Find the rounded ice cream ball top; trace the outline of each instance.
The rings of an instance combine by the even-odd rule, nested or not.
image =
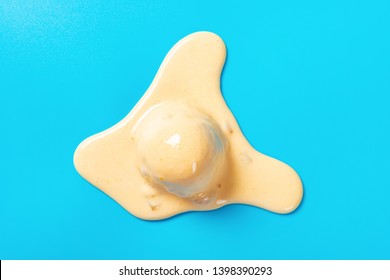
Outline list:
[[[145,177],[151,178],[153,182],[163,186],[170,192],[181,197],[189,197],[197,193],[207,190],[217,170],[223,162],[224,156],[224,145],[218,128],[207,116],[184,105],[165,105],[157,106],[157,107],[147,112],[145,116],[137,126],[136,132],[137,138],[137,149],[139,160],[139,166],[140,170]]]

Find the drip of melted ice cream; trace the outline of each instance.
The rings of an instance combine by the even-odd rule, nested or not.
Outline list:
[[[286,164],[262,154],[253,149],[243,135],[235,119],[223,100],[220,90],[220,76],[226,56],[225,44],[217,35],[209,32],[197,32],[186,37],[177,43],[168,54],[161,66],[153,82],[143,97],[133,109],[121,122],[109,129],[87,139],[80,144],[74,155],[74,162],[77,170],[86,179],[109,195],[130,212],[143,219],[163,219],[182,212],[194,210],[211,210],[230,203],[242,203],[254,205],[278,213],[287,213],[293,211],[300,203],[303,191],[301,182],[295,171]]]

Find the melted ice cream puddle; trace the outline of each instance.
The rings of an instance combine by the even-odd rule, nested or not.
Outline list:
[[[226,56],[225,44],[217,35],[207,32],[197,32],[186,37],[177,43],[168,54],[162,64],[153,82],[143,97],[128,115],[120,122],[111,128],[87,139],[80,144],[74,155],[74,162],[77,170],[82,176],[114,199],[130,212],[143,219],[163,219],[182,212],[194,210],[209,210],[233,203],[242,203],[254,205],[278,213],[287,213],[293,211],[300,203],[303,192],[301,181],[295,171],[286,164],[262,154],[253,149],[243,135],[235,119],[223,100],[220,90],[220,76]]]

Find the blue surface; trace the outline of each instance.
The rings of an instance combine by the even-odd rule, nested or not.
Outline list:
[[[0,259],[390,259],[390,31],[390,1],[290,1],[238,1],[235,5],[208,1],[50,1],[2,0],[0,4],[0,118],[1,122],[0,205]],[[258,208],[240,205],[228,206],[216,211],[183,214],[161,222],[146,222],[133,217],[107,196],[82,179],[73,168],[72,159],[75,148],[84,138],[109,127],[124,117],[147,89],[167,51],[182,37],[201,29],[218,33],[225,41],[228,49],[228,59],[222,76],[222,89],[227,102],[252,145],[262,152],[287,162],[297,170],[304,182],[305,198],[299,209],[290,215],[274,214]]]

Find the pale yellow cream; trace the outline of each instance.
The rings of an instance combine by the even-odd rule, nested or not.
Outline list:
[[[241,203],[254,205],[278,213],[287,213],[293,211],[299,204],[302,198],[303,190],[301,180],[294,170],[287,165],[254,150],[243,135],[234,117],[226,105],[220,90],[220,77],[226,55],[225,46],[221,38],[211,32],[197,32],[186,37],[177,43],[167,55],[150,87],[142,98],[129,114],[120,122],[109,129],[87,139],[78,146],[74,156],[74,164],[80,175],[106,193],[137,217],[150,220],[163,219],[185,211],[212,210],[231,203]]]

